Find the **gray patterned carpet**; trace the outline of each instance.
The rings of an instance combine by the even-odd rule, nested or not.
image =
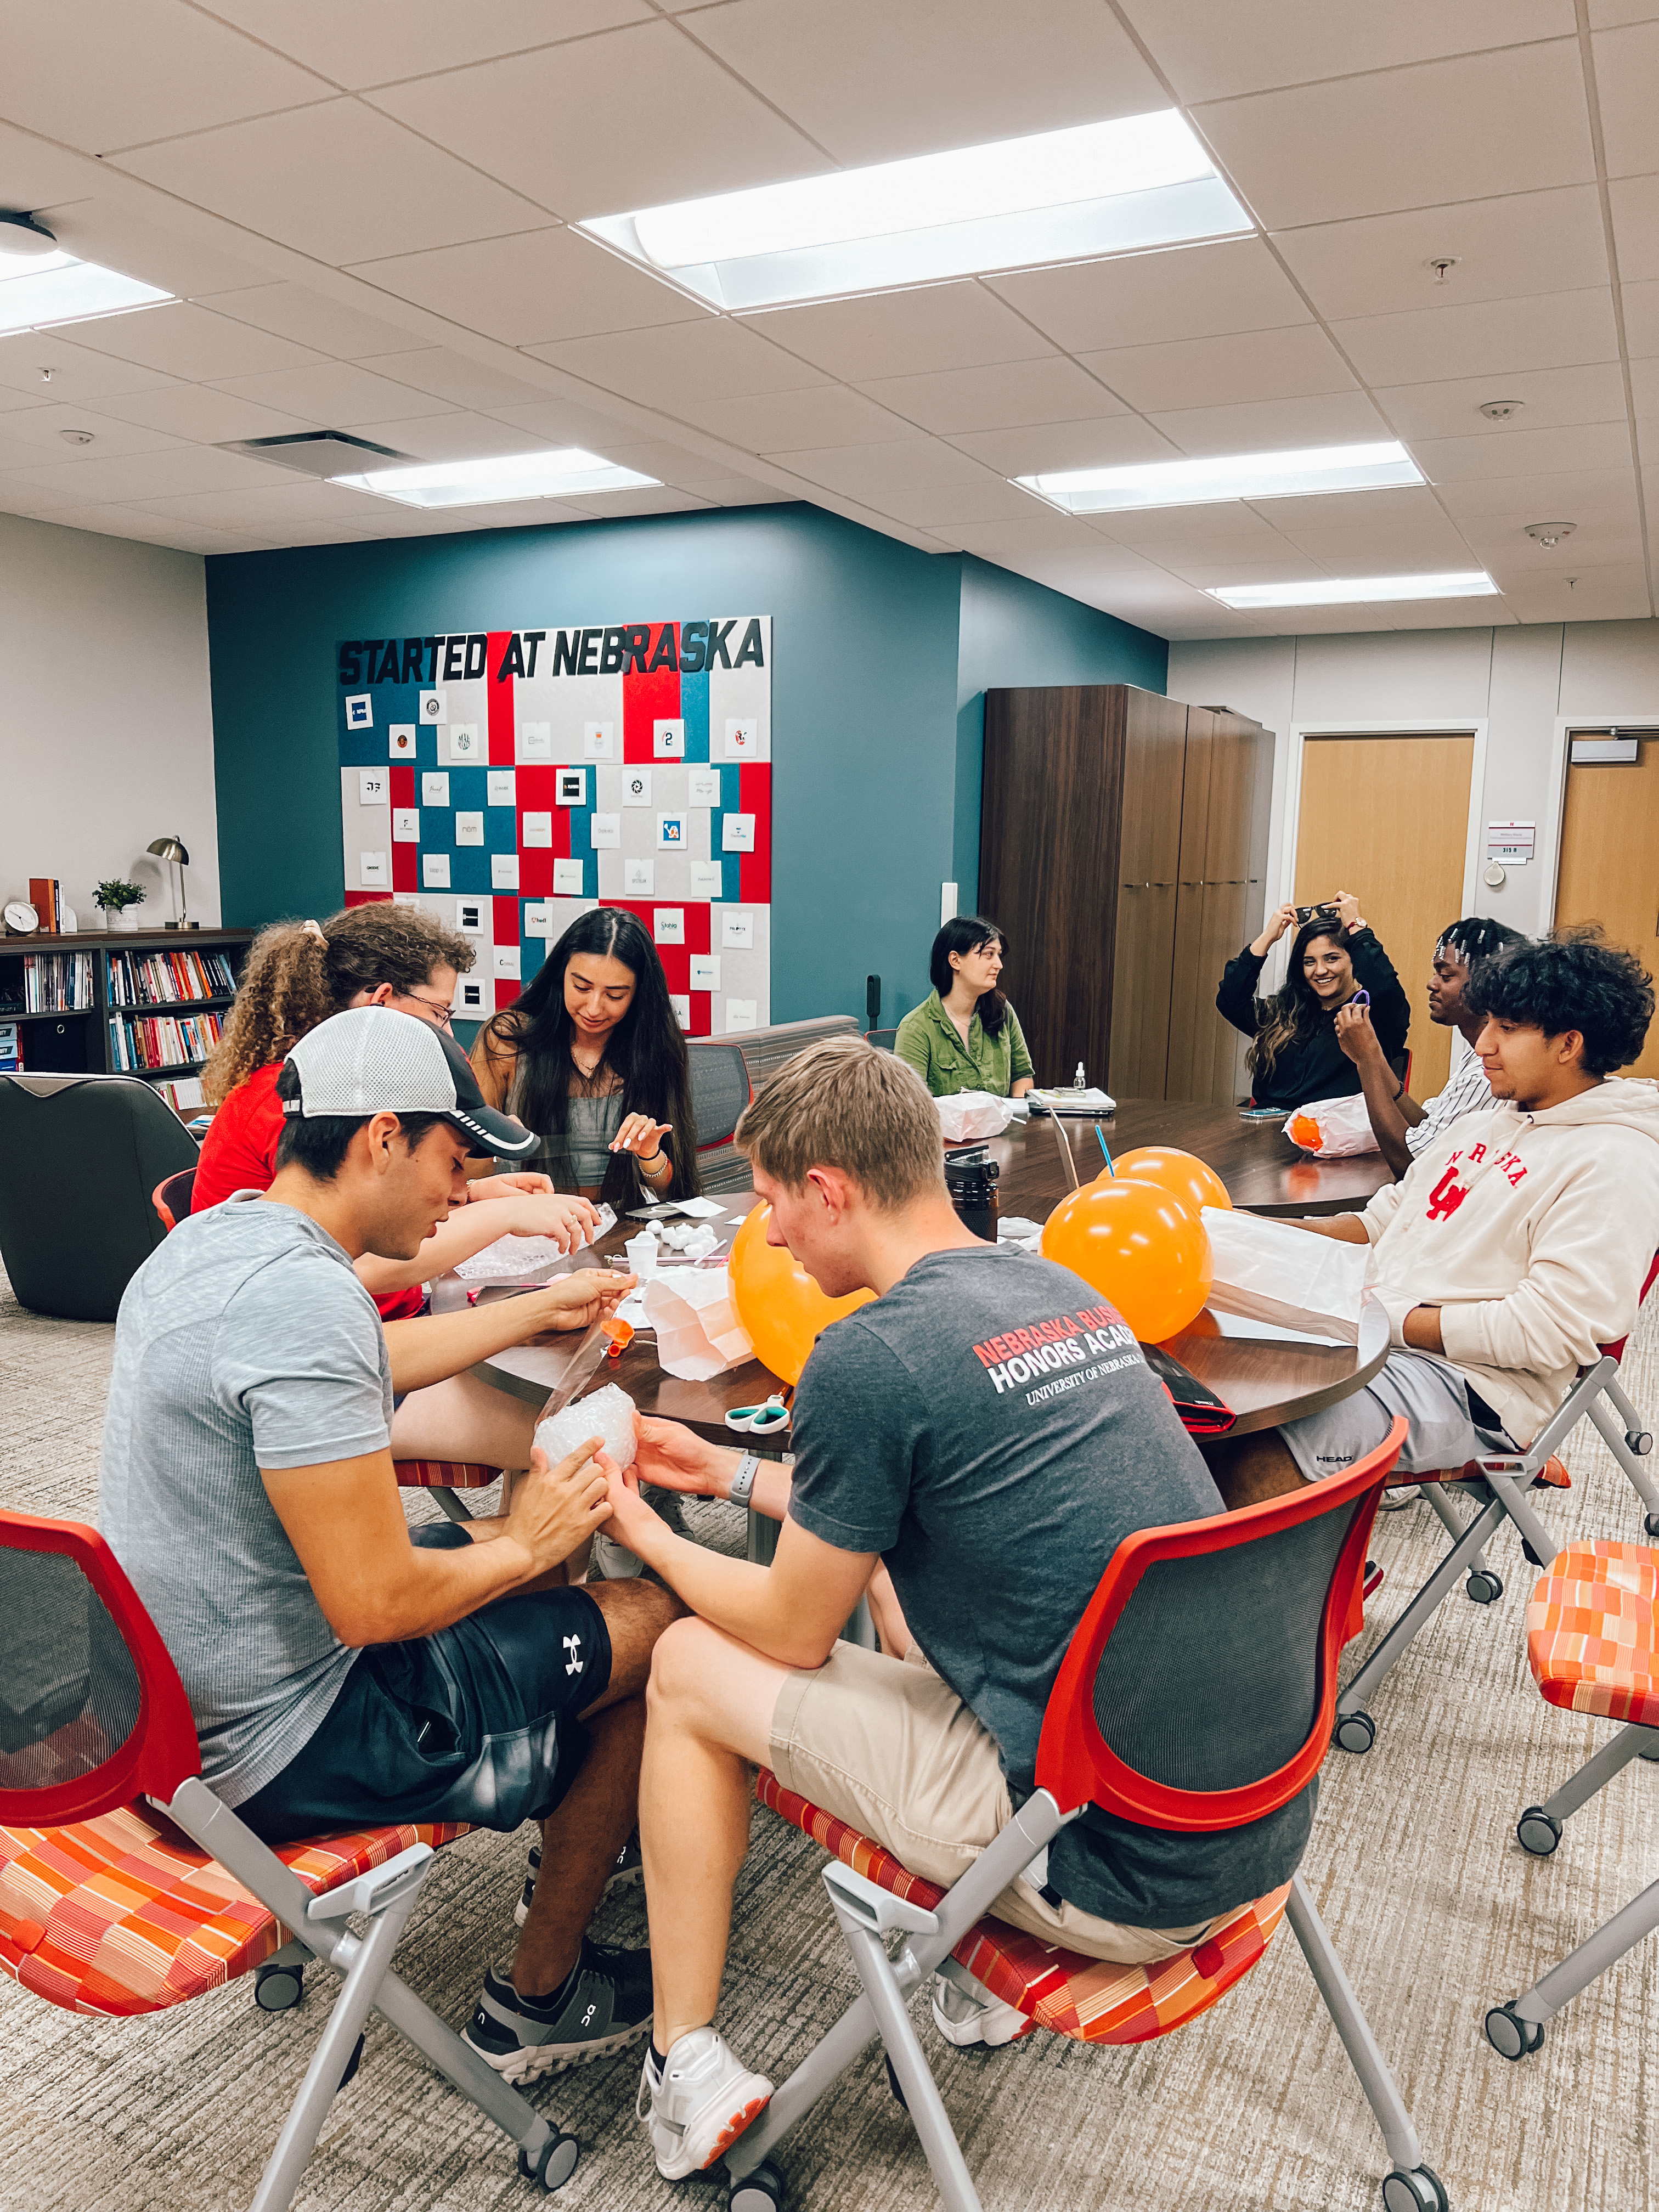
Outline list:
[[[1487,1610],[1455,1596],[1377,1698],[1378,1743],[1364,1759],[1332,1753],[1304,1872],[1457,2212],[1649,2212],[1657,2203],[1651,2111],[1659,1942],[1635,1953],[1560,2017],[1537,2057],[1510,2067],[1486,2046],[1480,2021],[1488,2002],[1514,1995],[1659,1873],[1659,1800],[1650,1770],[1633,1765],[1576,1819],[1554,1858],[1528,1860],[1511,1834],[1518,1809],[1550,1792],[1609,1732],[1544,1706],[1527,1674],[1521,1623],[1532,1577],[1507,1534],[1496,1547],[1507,1595]],[[1257,1970],[1191,2028],[1135,2051],[1089,2051],[1041,2032],[1002,2054],[956,2053],[921,2030],[988,2212],[1357,2212],[1378,2203],[1382,2144],[1288,1930]],[[174,2012],[126,2022],[74,2018],[0,1980],[0,2205],[46,2212],[232,2212],[248,2204],[322,2016],[318,1996],[284,2016],[257,2013],[246,1982]],[[481,2212],[533,2203],[501,2138],[381,2026],[372,2027],[358,2079],[340,2095],[295,2203],[305,2212]],[[846,2003],[851,1980],[817,1878],[817,1852],[763,1813],[739,1891],[722,2027],[751,2062],[781,2073]],[[0,1502],[33,1510],[91,1516],[112,1328],[45,1320],[20,1310],[0,1279]],[[937,2201],[909,2124],[868,2057],[787,2147],[786,2166],[798,2212],[891,2212]],[[461,2022],[485,1960],[508,1948],[525,1839],[476,1835],[441,1856],[399,1954],[400,1971],[443,2016]],[[628,2057],[555,2080],[532,2093],[585,2146],[562,2206],[630,2212],[676,2204],[707,2212],[724,2200],[712,2184],[663,2185],[647,2160],[631,2112],[638,2065]],[[1586,1425],[1570,1455],[1575,1488],[1542,1506],[1553,1531],[1637,1536],[1636,1499]],[[1441,1529],[1424,1506],[1382,1521],[1374,1549],[1389,1571],[1372,1620],[1384,1626],[1436,1557]],[[1626,1368],[1636,1401],[1659,1415],[1659,1348],[1650,1321]],[[643,1909],[632,1899],[609,1910],[605,1937],[643,1942]]]

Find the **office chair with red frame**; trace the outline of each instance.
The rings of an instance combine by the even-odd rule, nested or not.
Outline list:
[[[1073,1637],[1047,1705],[1032,1795],[969,1871],[947,1891],[908,1872],[889,1850],[760,1773],[760,1800],[835,1854],[823,1876],[864,1991],[726,2154],[731,2212],[779,2212],[784,2181],[769,2154],[878,2035],[885,2046],[891,2078],[915,2125],[947,2212],[980,2212],[980,2200],[906,2007],[916,1987],[934,1972],[1020,2010],[1035,2024],[1087,2043],[1134,2044],[1159,2037],[1204,2012],[1255,1965],[1287,1916],[1382,2130],[1393,2167],[1382,2185],[1385,2212],[1447,2212],[1448,2202],[1302,1879],[1229,1911],[1197,1944],[1156,1965],[1128,1966],[1085,1956],[984,1916],[1071,1821],[1100,1812],[1165,1829],[1209,1834],[1259,1821],[1305,1790],[1326,1754],[1335,1708],[1338,1658],[1352,1626],[1376,1502],[1407,1433],[1396,1419],[1385,1443],[1344,1474],[1238,1512],[1136,1534],[1120,1545]],[[884,1939],[903,1937],[896,1958]]]
[[[0,1510],[0,1969],[48,2002],[80,2014],[131,2016],[182,2003],[252,1971],[292,1988],[267,2009],[296,2002],[302,1963],[320,1960],[343,1979],[253,2200],[252,2212],[286,2212],[339,2087],[355,2073],[368,2013],[375,2008],[518,2147],[520,2172],[549,2191],[562,2185],[577,2164],[578,2144],[522,2099],[391,1972],[391,1960],[436,1850],[469,1832],[461,1824],[402,1825],[269,1847],[202,1780],[199,1746],[185,1691],[153,1622],[111,1549],[94,1529],[76,1523]],[[350,1931],[354,1914],[370,1923],[362,1937]]]

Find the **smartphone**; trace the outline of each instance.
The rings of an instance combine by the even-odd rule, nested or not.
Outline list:
[[[1273,1107],[1247,1106],[1237,1109],[1238,1116],[1242,1121],[1251,1121],[1275,1120],[1282,1121],[1287,1118],[1287,1109]]]

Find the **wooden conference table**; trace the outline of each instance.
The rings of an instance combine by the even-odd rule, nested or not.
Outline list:
[[[1242,1123],[1234,1109],[1185,1102],[1125,1100],[1097,1126],[1113,1154],[1160,1142],[1193,1152],[1216,1170],[1239,1208],[1280,1217],[1356,1211],[1391,1177],[1378,1154],[1322,1164],[1307,1159],[1284,1137],[1279,1123]],[[1366,1305],[1358,1346],[1318,1346],[1222,1337],[1207,1312],[1166,1348],[1234,1411],[1236,1436],[1320,1411],[1364,1386],[1382,1366],[1388,1350],[1386,1324],[1375,1305]],[[757,1359],[704,1382],[684,1381],[660,1370],[653,1341],[637,1340],[618,1360],[606,1362],[599,1379],[623,1388],[641,1413],[679,1420],[708,1440],[729,1444],[738,1441],[723,1425],[727,1410],[763,1401],[781,1382]],[[1094,1121],[1039,1119],[1012,1127],[987,1147],[1000,1166],[1000,1212],[1042,1221],[1072,1188],[1059,1143],[1069,1143],[1080,1182],[1090,1182],[1103,1165]],[[521,1346],[496,1355],[473,1371],[496,1387],[540,1405],[558,1380],[563,1358],[556,1347]],[[715,1231],[728,1237],[756,1201],[751,1191],[714,1194],[728,1212]],[[597,1257],[607,1261],[638,1225],[631,1223],[603,1242]]]

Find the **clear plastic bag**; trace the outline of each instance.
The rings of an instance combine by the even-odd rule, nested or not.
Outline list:
[[[1285,1132],[1299,1148],[1321,1159],[1340,1158],[1380,1151],[1364,1097],[1348,1097],[1307,1103],[1295,1110],[1285,1122]]]
[[[633,1400],[615,1384],[601,1388],[538,1425],[534,1441],[546,1454],[550,1465],[556,1465],[596,1433],[603,1437],[605,1449],[622,1468],[633,1465],[636,1451]]]

